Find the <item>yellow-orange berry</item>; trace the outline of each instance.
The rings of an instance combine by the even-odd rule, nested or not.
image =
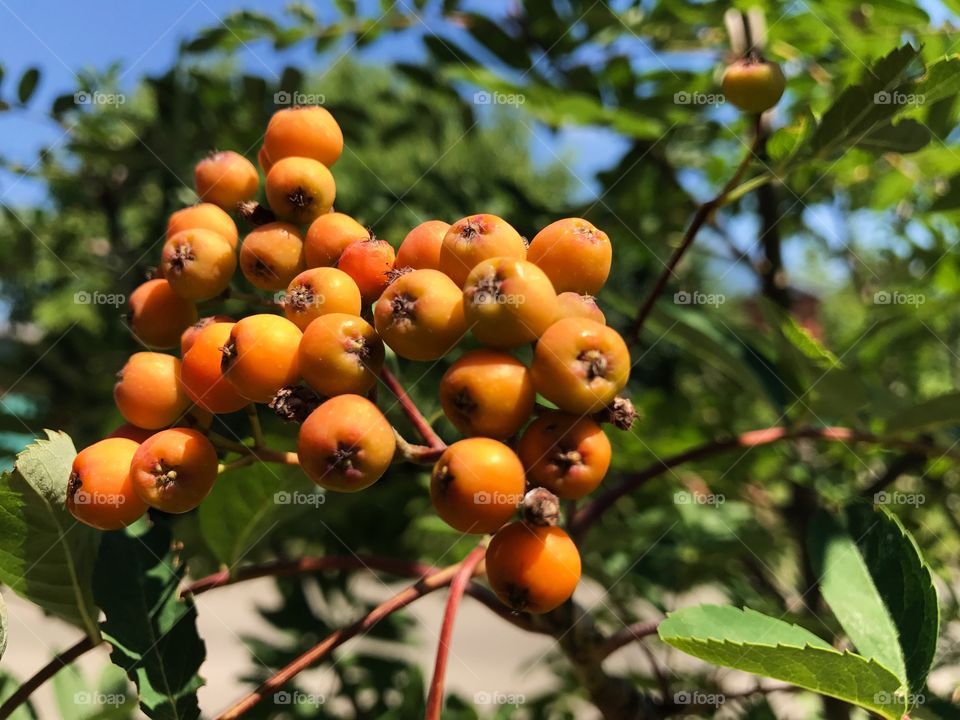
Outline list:
[[[285,316],[304,331],[315,318],[332,313],[344,313],[350,315],[360,315],[362,307],[361,295],[358,287],[351,277],[342,271],[332,267],[317,267],[303,271],[292,280],[287,288],[283,303]]]
[[[235,222],[223,209],[211,203],[201,203],[174,212],[169,216],[165,238],[168,240],[182,231],[200,229],[209,230],[220,234],[235,250],[238,243],[238,232]]]
[[[213,203],[227,210],[233,210],[238,203],[255,197],[259,184],[259,176],[254,165],[243,156],[233,151],[213,152],[196,164],[194,173],[196,190],[201,200]]]
[[[330,112],[320,106],[306,106],[280,110],[271,117],[265,134],[263,147],[270,162],[275,163],[281,159],[293,156],[311,158],[329,167],[333,165],[339,157],[343,148],[343,138],[342,131]]]
[[[197,507],[210,491],[218,475],[218,460],[216,451],[208,438],[196,430],[179,427],[161,431],[140,445],[133,457],[130,467],[130,474],[134,489],[144,502],[153,507],[168,513],[184,513]]]
[[[135,337],[148,347],[163,349],[176,347],[183,331],[197,321],[198,316],[195,304],[177,294],[166,279],[153,279],[142,284],[134,290],[129,299],[129,314],[127,320],[129,326]]]
[[[305,241],[305,254],[308,268],[336,265],[343,251],[355,241],[367,239],[371,233],[355,219],[343,213],[330,212],[315,219],[308,228]]]
[[[566,218],[552,223],[540,231],[532,240],[527,252],[527,259],[540,267],[550,279],[557,293],[571,291],[583,294],[594,294],[602,288],[609,274],[612,260],[612,246],[607,235],[582,218]]]
[[[180,384],[181,363],[179,359],[171,355],[152,352],[139,352],[132,355],[118,375],[118,381],[114,388],[114,397],[118,408],[126,421],[143,428],[153,430],[171,425],[181,418],[189,406],[189,401]]]
[[[266,195],[270,208],[280,219],[301,225],[309,223],[318,217],[330,212],[336,195],[336,188],[334,179],[328,168],[318,161],[302,157],[286,157],[274,162],[266,179]]]
[[[555,412],[545,412],[527,427],[518,445],[518,454],[525,467],[530,485],[546,488],[561,498],[578,499],[593,491],[601,482],[609,469],[611,458],[611,445],[602,428],[590,418]]]
[[[429,220],[418,225],[409,232],[402,242],[397,252],[396,268],[431,269],[440,270],[440,255],[443,239],[450,227],[448,223],[438,220]]]
[[[225,414],[238,411],[249,403],[224,376],[221,368],[222,356],[221,348],[228,344],[234,322],[217,322],[208,325],[199,333],[188,351],[184,354],[181,367],[181,384],[188,397],[199,407],[213,414]]]
[[[274,222],[257,227],[245,237],[241,246],[239,262],[244,277],[253,285],[261,290],[276,291],[285,289],[294,277],[305,268],[303,240],[297,226],[283,222]]]
[[[166,241],[162,253],[162,266],[164,276],[174,291],[184,298],[197,301],[210,299],[222,293],[229,285],[237,264],[236,252],[220,234],[209,230],[195,229],[182,231]]]
[[[360,317],[342,313],[331,313],[319,317],[309,324],[303,334],[298,351],[300,372],[305,381],[321,395],[330,396],[345,394],[366,394],[376,383],[383,364],[385,352],[382,342],[372,327]]]
[[[558,320],[569,317],[576,317],[588,319],[606,325],[606,318],[593,296],[570,292],[564,292],[557,295],[558,307]]]
[[[523,364],[508,354],[489,350],[476,350],[464,354],[445,372],[440,384],[440,401],[445,415],[459,431],[468,436],[484,436],[505,440],[517,432],[532,414],[535,402],[535,393],[530,372]]]
[[[363,397],[347,394],[331,398],[314,410],[301,426],[298,438],[298,455],[301,467],[312,481],[329,490],[344,492],[355,492],[370,486],[384,474],[392,461],[396,445],[395,437],[391,425],[377,407]]]
[[[390,243],[372,236],[356,241],[345,248],[338,261],[337,267],[351,277],[358,286],[364,305],[369,304],[379,297],[388,284],[395,260],[395,253]]]
[[[374,318],[377,331],[386,343],[400,356],[412,360],[432,360],[440,358],[452,349],[466,333],[462,293],[448,277],[438,271],[425,269],[410,272],[401,276],[389,285],[374,307]]]
[[[180,340],[181,358],[183,358],[193,345],[201,332],[210,325],[216,323],[234,323],[233,318],[225,315],[216,315],[205,317],[198,320],[193,324],[186,328],[181,335]]]
[[[140,444],[128,438],[112,437],[98,442],[82,450],[74,459],[67,487],[66,504],[71,514],[81,522],[101,530],[117,530],[131,524],[143,515],[147,507],[134,490],[130,474],[131,462]]]
[[[524,260],[526,256],[526,245],[522,236],[502,218],[489,214],[477,214],[459,220],[449,227],[442,241],[439,259],[439,269],[446,274],[461,288],[474,267],[484,260],[496,257],[510,257]]]
[[[297,384],[299,377],[298,348],[302,335],[301,330],[286,318],[268,314],[257,314],[242,319],[234,325],[226,343],[221,349],[222,353],[221,369],[227,379],[241,395],[253,402],[267,403],[281,387]]]

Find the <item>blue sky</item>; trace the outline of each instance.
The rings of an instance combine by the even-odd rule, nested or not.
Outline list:
[[[23,72],[34,65],[42,70],[41,82],[31,105],[39,109],[48,107],[55,97],[76,90],[76,73],[86,69],[104,70],[115,63],[120,67],[122,87],[132,87],[140,76],[164,71],[174,61],[179,43],[202,29],[215,25],[219,18],[235,10],[253,6],[260,12],[280,17],[289,0],[259,0],[255,3],[232,0],[133,0],[126,2],[91,0],[80,3],[67,3],[60,0],[0,0],[0,57],[5,73],[1,95],[11,97]],[[554,134],[542,131],[530,146],[536,161],[548,162],[557,154],[573,152],[575,173],[585,179],[616,161],[626,145],[610,133],[596,129],[576,129]],[[36,111],[0,113],[0,156],[17,162],[33,162],[39,149],[57,142],[63,131]],[[239,59],[247,70],[269,77],[277,75],[284,65],[295,63],[305,68],[316,66],[316,57],[306,43],[279,53],[267,45],[255,44],[240,51]],[[375,43],[358,55],[365,62],[384,63],[415,58],[422,50],[417,36],[400,41],[395,36]],[[0,197],[3,203],[16,206],[43,200],[43,187],[8,173],[0,173]],[[338,15],[329,2],[310,3],[322,20],[334,20]],[[377,2],[362,1],[360,7],[376,13]],[[486,9],[505,3],[484,1]],[[581,185],[581,195],[591,192],[586,185]]]

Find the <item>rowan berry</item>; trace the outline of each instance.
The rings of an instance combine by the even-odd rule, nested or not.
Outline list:
[[[287,288],[283,303],[284,311],[287,318],[302,330],[306,330],[309,324],[318,317],[332,313],[344,313],[350,315],[360,315],[362,307],[361,295],[358,287],[351,277],[342,271],[331,267],[317,267],[304,270],[292,280]]]
[[[194,172],[196,192],[203,201],[210,202],[232,212],[240,202],[249,200],[256,195],[259,184],[259,176],[254,165],[243,156],[233,151],[223,151],[212,153],[197,163]]]
[[[568,291],[557,294],[558,308],[558,320],[569,317],[577,317],[592,320],[601,324],[606,324],[606,318],[593,296]]]
[[[211,203],[201,203],[173,212],[168,219],[166,234],[165,238],[168,240],[178,233],[188,230],[203,229],[218,233],[230,244],[231,248],[236,249],[238,242],[238,230],[233,218],[222,209]]]
[[[343,213],[332,212],[320,216],[311,223],[306,233],[305,250],[307,267],[335,266],[344,250],[355,241],[367,239],[371,233],[355,219]]]
[[[266,403],[283,387],[296,384],[299,379],[298,347],[302,336],[301,330],[286,318],[269,314],[257,314],[242,319],[233,326],[226,343],[222,347],[221,370],[232,386],[244,397],[253,402]]]
[[[284,158],[293,156],[313,159],[329,167],[337,161],[343,149],[343,135],[340,127],[330,112],[320,106],[307,106],[280,110],[271,117],[264,138],[263,148],[270,162],[275,163]]]
[[[171,425],[182,417],[189,406],[189,401],[180,384],[181,361],[172,355],[150,352],[139,352],[132,355],[118,375],[118,380],[114,388],[114,396],[117,407],[127,422],[146,429],[155,430]]]
[[[318,161],[302,157],[286,157],[274,162],[266,178],[266,197],[271,210],[282,220],[301,225],[308,224],[318,217],[330,212],[335,198],[336,188],[334,179],[327,167]]]
[[[224,315],[216,315],[202,318],[201,318],[185,329],[181,335],[180,340],[181,358],[185,357],[186,353],[190,350],[199,335],[205,328],[214,323],[231,323],[235,322],[231,317]]]
[[[385,353],[383,343],[372,326],[360,317],[343,313],[329,313],[321,316],[311,322],[304,332],[299,345],[298,356],[301,375],[308,384],[321,395],[328,396],[347,394],[365,395],[376,383],[383,364]]]
[[[74,459],[67,486],[66,501],[67,509],[78,520],[92,527],[102,530],[118,530],[134,522],[145,513],[147,506],[137,495],[132,484],[130,469],[132,459],[139,446],[137,442],[126,438],[115,437],[102,440],[82,450]]]
[[[443,239],[450,227],[448,223],[438,220],[429,220],[418,225],[407,234],[397,251],[396,264],[398,268],[429,269],[440,270],[440,255]]]
[[[579,218],[566,218],[552,223],[543,229],[533,238],[527,252],[527,259],[540,267],[550,279],[557,293],[570,291],[585,294],[594,294],[602,288],[609,274],[612,260],[612,247],[608,236],[587,221]]]
[[[197,301],[210,299],[220,294],[228,287],[236,268],[237,260],[235,251],[221,235],[209,230],[196,229],[181,231],[166,241],[162,253],[162,263],[163,273],[173,290],[182,297]]]
[[[216,322],[208,325],[198,333],[191,347],[183,356],[180,375],[182,388],[194,404],[206,411],[215,414],[225,414],[238,411],[249,403],[223,375],[221,367],[223,355],[220,349],[229,343],[230,334],[235,324],[231,322]]]
[[[741,110],[751,113],[761,113],[775,106],[782,96],[786,85],[786,81],[779,64],[754,58],[744,58],[733,63],[725,70],[722,81],[722,89],[725,99]]]
[[[484,260],[495,257],[510,257],[524,260],[526,256],[526,244],[522,236],[502,218],[488,214],[479,214],[466,217],[456,222],[447,230],[442,241],[439,259],[439,269],[450,277],[458,286],[462,288],[467,276],[476,265]]]
[[[297,226],[284,222],[274,222],[257,227],[245,237],[241,246],[239,259],[241,271],[246,279],[256,288],[268,291],[277,291],[285,289],[294,277],[305,268],[303,245],[303,239]]]
[[[215,448],[207,437],[193,429],[177,427],[159,432],[140,445],[133,457],[130,467],[130,474],[135,491],[145,503],[154,508],[170,513],[184,513],[197,507],[210,491],[218,475],[218,460]]]
[[[162,349],[176,347],[183,331],[197,321],[198,315],[195,304],[177,294],[166,279],[152,279],[137,287],[130,296],[127,323],[135,337],[148,347]]]
[[[531,485],[543,487],[564,499],[578,499],[593,491],[601,482],[609,469],[612,451],[610,443],[602,428],[590,418],[555,412],[545,412],[531,423],[525,430],[520,440],[517,452],[526,470],[528,480]]]

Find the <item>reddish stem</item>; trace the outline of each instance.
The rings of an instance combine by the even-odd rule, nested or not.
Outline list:
[[[402,577],[420,577],[437,570],[431,566],[395,558],[363,555],[347,555],[343,556],[309,557],[293,560],[269,562],[242,568],[232,575],[228,570],[223,570],[199,579],[191,583],[182,591],[181,595],[198,595],[215,588],[263,577],[274,576],[279,577],[328,570],[350,570],[365,569],[386,572]]]
[[[886,438],[844,427],[808,427],[792,429],[780,427],[771,427],[747,432],[728,439],[711,441],[656,462],[634,474],[618,485],[607,489],[577,513],[571,525],[571,535],[580,540],[589,529],[618,499],[634,491],[649,480],[685,463],[707,458],[739,448],[749,448],[771,444],[782,440],[813,439],[835,442],[843,442],[880,444],[929,455],[940,455],[960,459],[960,451],[946,450],[922,443],[894,438]]]
[[[94,641],[88,636],[84,636],[80,641],[56,656],[36,673],[21,685],[17,689],[0,707],[0,719],[7,718],[22,704],[26,701],[33,692],[60,670],[99,644],[100,640]]]
[[[433,678],[428,693],[425,720],[440,720],[444,694],[444,683],[450,646],[457,613],[461,599],[478,565],[485,555],[486,547],[481,544],[476,547],[464,560],[451,583],[442,623]]]
[[[434,449],[444,449],[446,445],[433,429],[414,402],[409,396],[396,376],[385,367],[381,370],[381,378],[395,396],[404,412],[428,446]]]
[[[462,565],[455,564],[421,578],[418,582],[383,602],[353,624],[336,631],[263,682],[258,688],[217,717],[220,720],[241,717],[269,695],[277,691],[298,674],[322,659],[341,644],[353,637],[370,629],[384,618],[417,600],[437,590],[450,584]]]
[[[637,340],[642,329],[655,304],[674,272],[678,264],[692,245],[699,231],[708,220],[713,212],[723,204],[727,196],[737,185],[755,155],[762,137],[761,128],[761,115],[756,115],[751,146],[735,170],[733,175],[716,196],[699,205],[696,209],[690,224],[683,235],[681,242],[668,261],[627,332],[628,341],[633,342]]]

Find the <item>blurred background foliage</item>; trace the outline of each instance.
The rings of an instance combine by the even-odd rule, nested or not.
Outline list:
[[[45,109],[30,103],[40,76],[6,77],[0,85],[0,106],[7,113],[43,112],[68,138],[27,165],[5,162],[6,169],[43,183],[47,197],[34,205],[3,206],[0,221],[0,299],[6,319],[0,339],[0,427],[6,462],[42,427],[63,428],[81,448],[122,422],[110,399],[114,372],[137,346],[122,324],[123,305],[78,303],[79,294],[128,295],[157,260],[167,214],[194,201],[191,166],[213,146],[254,156],[279,94],[319,95],[343,126],[347,149],[335,168],[338,206],[396,245],[417,222],[483,211],[502,215],[528,237],[559,216],[585,216],[609,234],[615,246],[614,276],[599,298],[611,324],[624,332],[699,203],[721,187],[749,147],[750,121],[725,104],[695,100],[718,92],[723,63],[731,59],[723,18],[730,2],[604,3],[538,0],[508,5],[453,2],[337,3],[339,20],[322,23],[306,3],[277,14],[237,11],[186,40],[170,70],[120,85],[118,67],[84,73],[77,92],[124,93],[124,104],[79,104],[71,91]],[[712,218],[631,351],[636,363],[628,390],[644,418],[631,433],[615,433],[615,478],[705,440],[772,425],[846,425],[875,432],[920,433],[947,448],[960,442],[958,335],[960,167],[956,1],[786,2],[759,2],[769,24],[767,54],[785,65],[789,90],[764,129],[766,163],[755,163],[746,178],[762,178]],[[939,576],[948,637],[956,632],[960,501],[955,463],[876,448],[809,441],[736,453],[666,474],[618,503],[584,543],[585,573],[610,590],[597,615],[610,630],[672,605],[680,593],[716,586],[727,602],[790,618],[827,635],[804,561],[805,522],[811,511],[884,486],[923,494],[924,503],[895,507]],[[402,467],[362,495],[328,498],[319,523],[315,510],[270,504],[273,493],[310,485],[299,473],[271,467],[244,471],[174,526],[194,575],[267,557],[364,551],[446,562],[468,549],[430,513],[425,473]],[[417,670],[385,656],[362,655],[335,664],[341,693],[354,717],[411,717],[421,710],[424,680]],[[290,660],[335,626],[305,595],[307,583],[331,599],[361,603],[341,578],[279,581],[285,603],[263,615],[291,638],[285,647],[254,646],[256,657],[274,667]],[[591,128],[620,153],[610,167],[586,177],[546,139],[571,127]],[[237,53],[247,47],[265,55],[297,46],[312,48],[313,60],[272,77],[239,67]],[[403,368],[411,392],[448,440],[455,435],[440,417],[435,389],[444,366]],[[557,691],[524,707],[534,717],[572,717],[569,700],[582,692],[560,662]],[[911,93],[922,99],[857,115],[873,98],[843,92],[856,85]],[[401,62],[365,61],[364,50],[401,41],[417,49]],[[933,678],[956,678],[958,647],[944,644]],[[374,636],[399,643],[410,628],[400,615],[375,627]],[[682,503],[674,493],[706,490],[726,500],[715,507]],[[291,447],[291,428],[267,421],[272,444]],[[452,700],[446,718],[475,717],[473,706]],[[682,292],[720,297],[713,305],[676,302]],[[247,432],[243,415],[223,420],[236,434]],[[764,702],[734,709],[762,718]],[[713,675],[688,680],[688,687],[711,687]],[[643,686],[656,684],[646,669],[631,678]],[[340,717],[324,706],[313,717]]]

